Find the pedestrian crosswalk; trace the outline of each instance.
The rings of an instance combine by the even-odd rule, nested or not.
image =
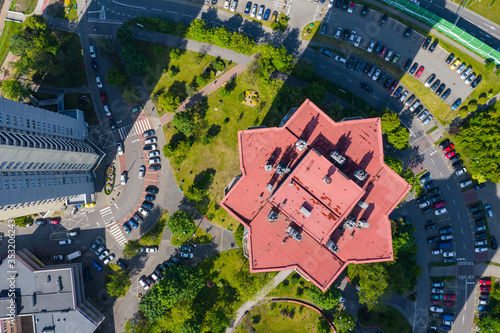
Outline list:
[[[109,206],[100,210],[101,217],[103,218],[104,223],[105,227],[108,227],[114,223],[115,223],[114,215],[113,214],[110,206]]]
[[[120,137],[123,140],[128,137],[134,136],[140,134],[141,134],[147,130],[152,129],[152,126],[150,121],[149,118],[145,118],[137,121],[132,125],[132,124],[122,127],[118,129]]]
[[[119,245],[123,246],[123,245],[126,241],[126,239],[119,225],[115,223],[113,223],[111,227],[109,229],[110,232],[115,239]]]
[[[105,227],[108,228],[112,236],[114,237],[118,244],[122,246],[126,241],[126,239],[121,228],[116,222],[112,211],[110,206],[100,209],[100,213],[103,219]]]

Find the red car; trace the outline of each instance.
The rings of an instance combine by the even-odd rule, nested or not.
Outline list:
[[[103,103],[106,103],[107,101],[104,91],[102,91],[101,93],[100,91],[100,96]]]
[[[396,80],[389,89],[389,92],[392,93],[393,93],[393,92],[396,88],[397,87],[399,82]]]
[[[443,296],[445,300],[455,300],[456,298],[457,297],[453,294],[446,294]]]
[[[491,287],[487,286],[480,286],[480,290],[481,292],[485,292],[489,293],[491,291]]]
[[[453,301],[447,301],[443,302],[444,306],[455,306],[455,302]]]
[[[447,153],[453,150],[454,149],[454,145],[452,144],[450,144],[450,145],[444,148],[443,149],[443,153]]]
[[[453,151],[450,152],[446,154],[445,155],[446,158],[449,159],[454,156],[455,156],[455,152]]]
[[[60,221],[57,219],[48,219],[49,223],[52,224],[60,224]]]
[[[484,285],[487,286],[491,285],[491,280],[484,279],[480,279],[479,281],[480,285]]]
[[[424,66],[420,66],[420,67],[415,74],[415,77],[419,78],[424,71],[425,70]]]
[[[437,305],[441,304],[440,303],[439,301],[435,300],[430,302],[432,303],[431,304],[436,306]]]

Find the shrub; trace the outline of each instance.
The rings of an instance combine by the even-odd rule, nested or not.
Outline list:
[[[221,91],[221,96],[224,98],[226,98],[230,96],[230,92],[224,87]]]
[[[207,83],[207,74],[205,73],[201,75],[200,75],[196,78],[196,82],[199,87],[204,87]]]
[[[245,92],[241,92],[243,93],[239,94],[237,98],[238,102],[244,102],[245,100]]]
[[[223,71],[225,67],[225,63],[222,60],[218,59],[219,60],[215,60],[212,64],[213,68],[218,72],[222,72]]]
[[[461,108],[460,108],[459,112],[459,116],[462,118],[466,118],[468,116],[469,110],[468,112],[468,108],[469,107],[465,106]]]

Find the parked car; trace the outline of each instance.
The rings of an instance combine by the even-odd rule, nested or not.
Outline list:
[[[488,204],[484,206],[484,208],[486,212],[487,217],[491,217],[489,218],[493,217],[493,213],[491,207],[491,206],[492,205]]]
[[[408,27],[403,35],[404,40],[405,39],[409,39],[409,36],[410,38],[412,32],[412,28],[410,27]]]
[[[444,287],[444,282],[432,282],[431,285],[431,287],[440,288],[440,287]]]
[[[434,51],[438,44],[438,39],[436,38],[430,46],[428,51],[431,53]]]
[[[479,282],[480,285],[490,286],[492,283],[491,284],[491,279],[487,279],[483,278],[484,279],[480,279]]]
[[[482,312],[488,312],[489,310],[489,306],[481,305],[479,305],[478,308],[479,311]]]
[[[488,248],[484,246],[485,247],[476,247],[475,250],[476,253],[485,252],[489,249]]]
[[[428,231],[435,230],[437,227],[435,223],[431,224],[429,224],[425,226],[425,230]]]
[[[416,61],[410,69],[409,72],[410,75],[413,75],[416,71],[418,67],[418,63]]]
[[[139,179],[143,179],[145,174],[145,167],[144,165],[140,167],[139,170],[138,177]]]
[[[429,308],[431,312],[439,313],[443,313],[444,311],[445,310],[441,307],[436,306],[432,306]]]
[[[145,217],[147,217],[149,215],[149,211],[143,208],[144,207],[139,207],[138,210],[139,213]]]
[[[330,57],[334,54],[329,50],[324,48],[321,48],[319,51],[320,53],[325,55],[329,57]]]
[[[419,204],[419,208],[425,208],[429,206],[430,206],[431,202],[430,204],[430,201],[425,201]]]
[[[127,234],[131,232],[131,228],[127,222],[125,222],[122,227],[123,227],[124,230]]]
[[[432,41],[432,37],[430,36],[428,36],[424,41],[422,45],[422,49],[425,50],[427,50],[428,46],[429,46],[431,41]]]
[[[98,271],[100,271],[104,268],[96,261],[95,262],[94,260],[93,265]]]
[[[121,260],[123,259],[118,259],[116,263],[120,268],[124,270],[127,269],[128,266]]]
[[[64,259],[63,255],[54,255],[56,256],[52,256],[51,255],[50,260],[55,261],[62,261]]]
[[[455,171],[455,175],[458,176],[464,175],[466,173],[467,169],[464,167],[463,167],[459,168],[459,169]]]
[[[447,210],[444,206],[443,208],[440,208],[434,211],[435,215],[438,216],[443,214],[447,212]]]
[[[106,249],[98,256],[99,260],[103,261],[105,257],[107,257],[110,251],[107,249]]]
[[[437,243],[435,242],[439,241],[439,237],[437,236],[433,236],[435,237],[429,237],[427,240],[428,243],[432,244],[433,243]]]
[[[462,101],[461,98],[458,98],[452,105],[451,109],[454,110],[456,110],[460,105]]]
[[[450,54],[447,58],[445,62],[446,64],[450,64],[454,59],[455,56],[454,53],[450,53]]]
[[[147,138],[154,135],[155,133],[156,132],[152,129],[148,130],[143,133],[143,137],[146,138]]]
[[[427,79],[424,84],[425,87],[429,87],[436,77],[436,73],[435,75],[434,73],[430,75]]]
[[[141,252],[149,253],[153,253],[158,251],[158,247],[156,246],[148,246],[150,247],[145,247],[141,248]]]
[[[432,85],[430,88],[431,91],[435,91],[441,83],[441,82],[438,78]]]
[[[159,193],[159,189],[155,186],[151,185],[146,188],[145,192],[149,194],[157,194]]]
[[[150,165],[149,168],[150,171],[157,171],[161,169],[161,164],[153,164],[155,165]]]
[[[439,233],[442,234],[444,234],[451,233],[453,229],[452,228],[451,226],[447,227],[446,227],[439,229]]]
[[[472,185],[472,180],[466,180],[468,181],[464,181],[459,184],[461,188],[464,188],[469,186]]]
[[[456,252],[454,251],[445,251],[447,252],[443,252],[443,256],[446,257],[454,257],[456,256]]]
[[[497,249],[498,247],[496,238],[493,236],[490,237],[491,248],[493,249]]]
[[[100,76],[96,76],[96,83],[98,88],[102,88],[103,86],[103,84],[102,84]]]
[[[45,219],[41,218],[37,219],[35,221],[36,226],[37,225],[44,225],[48,222]]]
[[[434,187],[435,185],[435,183],[431,181],[432,182],[427,183],[423,185],[424,190],[428,190]]]
[[[478,211],[482,210],[482,206],[480,203],[479,205],[473,206],[469,208],[470,211],[474,213],[474,212],[478,212]]]
[[[388,15],[386,14],[384,14],[379,22],[379,26],[383,27],[387,21],[388,19]]]
[[[95,251],[97,248],[101,243],[102,242],[98,239],[97,238],[91,246],[90,245],[90,250],[93,251]]]
[[[475,241],[475,246],[482,246],[487,245],[487,240],[477,240],[479,241]]]
[[[435,250],[431,250],[431,254],[433,255],[437,255],[442,254],[443,250],[441,249],[433,249]]]
[[[181,252],[180,255],[183,259],[184,258],[190,259],[194,257],[194,254],[192,253]]]
[[[480,286],[480,291],[483,292],[489,293],[491,291],[491,287],[487,286]]]

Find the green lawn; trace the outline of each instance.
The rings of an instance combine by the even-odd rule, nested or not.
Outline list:
[[[469,10],[473,11],[495,23],[500,25],[500,4],[493,0],[485,1],[469,0],[465,8]],[[451,0],[460,5],[464,4],[463,1],[457,0]]]
[[[288,297],[302,299],[310,301],[310,298],[306,296],[305,291],[310,287],[314,286],[312,282],[307,281],[303,278],[297,272],[285,280],[280,284],[272,291],[267,295],[270,297]]]
[[[0,38],[0,52],[1,62],[0,62],[2,65],[7,55],[9,46],[10,45],[9,40],[9,39],[15,32],[21,28],[21,24],[11,21],[5,21],[4,29]]]
[[[249,312],[240,326],[236,330],[237,333],[250,332],[286,332],[288,333],[317,332],[317,327],[319,320],[323,320],[319,314],[313,310],[298,304],[280,302],[278,303],[264,303],[255,307]]]
[[[156,246],[160,245],[161,239],[170,213],[166,210],[164,210],[161,215],[157,223],[147,232],[140,238],[139,243],[143,246]]]
[[[11,4],[10,10],[13,11],[17,12],[21,12],[27,15],[32,13],[34,10],[37,4],[37,0],[13,0]]]
[[[190,51],[182,50],[181,56],[177,59],[171,55],[174,48],[149,42],[136,40],[136,42],[148,61],[149,67],[145,75],[143,75],[143,81],[149,93],[154,96],[170,89],[174,89],[182,92],[178,95],[186,95],[186,87],[198,76],[202,74],[207,65],[217,58],[209,55],[202,55],[198,53]],[[172,66],[178,70],[178,74],[172,77],[169,76],[168,71]],[[226,64],[226,71],[237,65],[224,60]],[[155,103],[157,109],[160,116],[165,113]],[[217,78],[213,77],[206,82],[208,84]]]
[[[411,326],[401,313],[392,307],[386,306],[383,311],[367,311],[367,307],[361,308],[358,312],[358,319],[361,324],[366,327],[369,326],[375,326],[380,328],[386,333],[408,333],[412,332]]]
[[[189,243],[198,245],[199,244],[209,244],[212,242],[212,238],[213,238],[211,234],[200,228],[197,228],[195,232],[195,236],[189,235],[179,235],[173,234],[172,237],[171,241],[171,245],[178,246],[183,245],[189,238]]]

